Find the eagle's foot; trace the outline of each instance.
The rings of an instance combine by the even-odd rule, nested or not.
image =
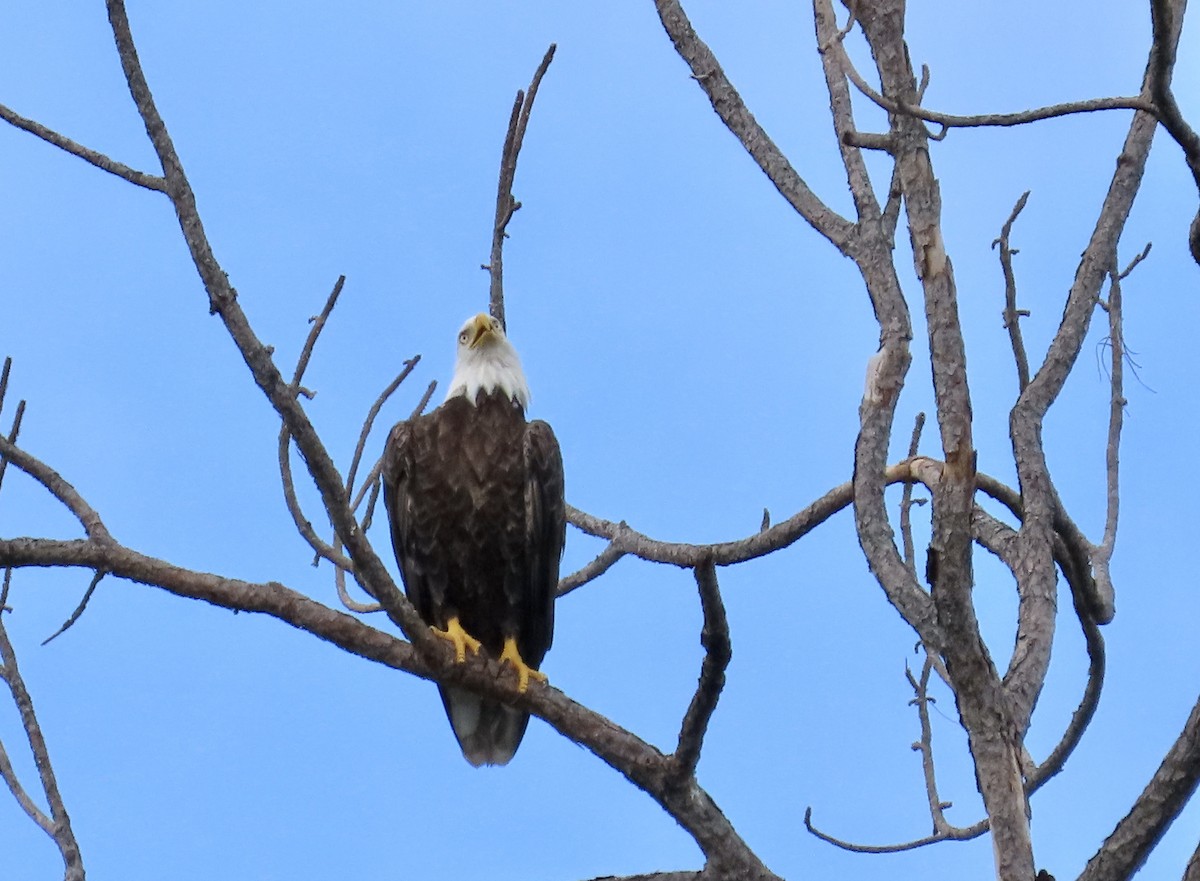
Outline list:
[[[466,655],[466,649],[470,648],[473,653],[478,653],[481,647],[481,642],[473,637],[463,629],[457,616],[450,619],[444,631],[433,626],[432,631],[435,635],[452,643],[455,650],[455,663],[464,663]]]
[[[521,656],[514,638],[510,637],[506,639],[500,659],[502,663],[507,662],[515,669],[518,679],[518,693],[523,693],[527,690],[530,678],[534,678],[543,683],[549,682],[547,675],[527,665]]]

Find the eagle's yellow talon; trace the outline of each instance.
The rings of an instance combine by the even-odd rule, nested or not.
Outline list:
[[[435,635],[452,643],[455,650],[455,663],[464,663],[466,655],[466,649],[469,647],[473,653],[478,653],[481,647],[481,642],[473,637],[463,629],[457,617],[451,617],[444,631],[435,627],[431,629]]]
[[[516,671],[518,678],[518,693],[523,693],[527,690],[530,678],[534,678],[543,683],[549,682],[546,674],[527,665],[521,656],[514,638],[510,637],[506,639],[500,659],[502,663],[507,661]]]

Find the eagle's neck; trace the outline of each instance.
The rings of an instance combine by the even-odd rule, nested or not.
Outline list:
[[[515,349],[505,341],[505,345],[496,345],[476,350],[468,349],[460,352],[450,384],[446,401],[461,395],[474,404],[480,392],[491,394],[499,392],[520,405],[524,409],[528,407],[530,393],[525,376]]]

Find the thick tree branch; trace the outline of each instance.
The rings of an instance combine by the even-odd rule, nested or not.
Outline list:
[[[1194,706],[1180,735],[1130,811],[1088,863],[1077,881],[1125,881],[1138,870],[1194,792],[1200,777],[1200,699]]]
[[[428,679],[458,684],[539,715],[567,738],[580,743],[648,794],[689,832],[713,865],[730,871],[736,877],[774,879],[749,849],[708,795],[694,781],[678,787],[674,763],[657,749],[551,687],[534,683],[522,694],[510,669],[480,653],[457,665],[450,649],[426,657],[409,643],[367,625],[354,616],[334,610],[276,582],[258,584],[185,569],[109,542],[19,538],[0,541],[0,567],[69,566],[106,570],[117,577],[161,588],[175,595],[234,610],[267,614],[360,657]]]
[[[677,745],[673,756],[680,779],[685,780],[694,777],[707,728],[725,684],[725,672],[732,655],[728,623],[712,559],[708,559],[695,568],[695,573],[703,614],[701,642],[705,652],[698,684],[682,723]]]

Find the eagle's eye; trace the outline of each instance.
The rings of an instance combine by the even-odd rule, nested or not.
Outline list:
[[[468,332],[465,330],[458,335],[458,342],[464,344],[468,342],[469,336]]]

